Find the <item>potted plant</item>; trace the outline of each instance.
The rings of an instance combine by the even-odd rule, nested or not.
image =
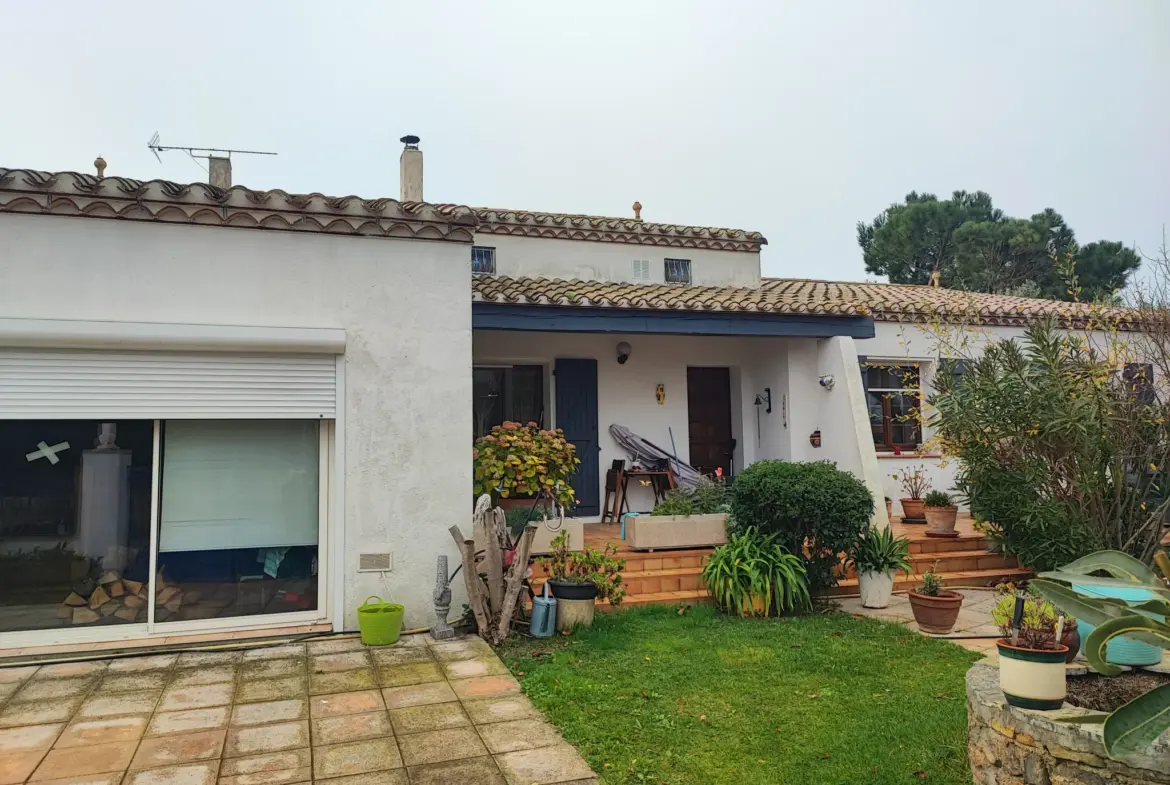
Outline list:
[[[720,475],[713,479],[703,477],[694,489],[677,489],[669,491],[663,500],[656,505],[650,515],[631,516],[626,522],[625,541],[633,550],[648,550],[668,548],[691,548],[720,545],[726,542],[727,514],[730,508],[730,491]]]
[[[890,476],[900,483],[905,496],[900,499],[904,523],[925,523],[924,512],[923,495],[930,487],[930,483],[926,476],[925,467],[921,465],[912,469],[903,469]]]
[[[933,567],[923,577],[921,589],[910,591],[908,596],[914,617],[920,629],[924,632],[934,634],[946,634],[951,631],[956,621],[964,597],[957,592],[944,589]]]
[[[550,575],[548,582],[552,595],[558,599],[557,614],[557,628],[561,631],[569,630],[577,625],[590,626],[593,619],[594,602],[599,599],[607,600],[616,607],[625,595],[621,572],[625,565],[625,560],[617,557],[617,548],[608,542],[603,550],[585,548],[579,551],[570,550],[569,532],[563,532],[552,540],[550,557],[538,560],[538,564],[547,568]]]
[[[863,608],[887,608],[894,588],[895,574],[898,570],[910,572],[909,551],[909,540],[905,537],[895,537],[888,526],[880,530],[871,528],[862,533],[850,554],[849,561],[858,576],[859,587]]]
[[[762,536],[752,526],[732,535],[727,544],[715,549],[704,566],[701,576],[709,594],[720,608],[729,613],[741,616],[768,616],[811,608],[811,602],[806,571],[800,558],[787,552],[778,542],[776,535]]]
[[[933,490],[925,494],[923,501],[923,508],[927,526],[925,534],[931,537],[953,537],[957,536],[955,529],[958,510],[950,494],[941,491]]]
[[[569,509],[574,505],[574,491],[568,480],[580,462],[575,453],[575,446],[567,441],[562,430],[543,430],[535,423],[505,422],[475,441],[473,452],[474,495],[490,494],[496,506],[507,506],[506,500],[542,498]]]
[[[1061,708],[1067,693],[1065,663],[1069,648],[1056,639],[1058,613],[1051,603],[1037,597],[1007,593],[1002,596],[992,610],[992,618],[1004,637],[996,641],[1000,657],[1000,686],[1009,705],[1035,710],[1052,710]],[[1012,626],[1017,602],[1024,604],[1018,629]]]

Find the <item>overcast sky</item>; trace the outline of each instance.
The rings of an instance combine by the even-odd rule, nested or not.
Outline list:
[[[763,257],[765,275],[860,280],[866,278],[854,227],[912,190],[949,194],[953,189],[987,190],[1007,213],[1025,216],[1050,206],[1063,214],[1081,241],[1116,239],[1152,252],[1170,218],[1170,5],[1166,0],[943,2],[937,0],[700,2],[368,2],[105,3],[0,1],[1,166],[90,172],[99,152],[109,161],[108,175],[195,181],[206,177],[187,155],[172,151],[158,163],[145,144],[156,130],[164,143],[278,151],[280,156],[235,158],[235,182],[251,187],[397,197],[399,137],[410,132],[423,138],[426,199],[486,206],[624,216],[637,198],[646,220],[757,229],[770,240]]]

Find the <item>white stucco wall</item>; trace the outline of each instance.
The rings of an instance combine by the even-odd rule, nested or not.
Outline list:
[[[616,282],[632,280],[633,260],[649,260],[650,283],[664,283],[664,258],[691,259],[692,281],[693,285],[756,287],[760,285],[760,257],[758,253],[605,242],[566,240],[477,233],[475,245],[495,247],[497,275],[514,277],[527,276]]]
[[[304,327],[340,327],[346,329],[344,523],[344,600],[346,628],[356,628],[355,606],[371,593],[405,604],[407,626],[428,625],[436,554],[456,554],[447,528],[456,523],[468,531],[471,476],[468,403],[471,397],[470,247],[464,244],[238,229],[148,224],[141,222],[0,214],[0,316],[11,317]],[[357,553],[391,550],[395,568],[385,576],[356,573]]]

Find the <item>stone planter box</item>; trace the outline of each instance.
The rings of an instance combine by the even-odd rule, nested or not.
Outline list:
[[[1170,760],[1170,740],[1163,736],[1144,752],[1127,759],[1125,763],[1109,759],[1104,748],[1101,725],[1064,723],[1057,720],[1058,716],[1091,713],[1065,703],[1060,711],[1045,712],[1014,708],[1007,705],[999,686],[998,667],[977,663],[967,672],[966,685],[968,709],[968,753],[973,781],[982,785],[1044,785],[1101,785],[1106,782],[1122,785],[1170,784],[1166,761]],[[1070,668],[1069,675],[1084,671]]]
[[[723,513],[682,516],[631,516],[626,519],[626,545],[635,550],[675,549],[714,546],[726,543],[726,531],[727,515]]]
[[[584,538],[583,523],[577,519],[566,519],[561,527],[554,531],[549,528],[540,521],[535,521],[536,531],[531,548],[530,555],[535,556],[551,554],[551,541],[563,531],[569,531],[569,545],[571,551],[581,551],[584,547]],[[482,550],[484,544],[477,538],[475,544],[476,550]],[[556,520],[549,520],[552,527],[557,525]]]

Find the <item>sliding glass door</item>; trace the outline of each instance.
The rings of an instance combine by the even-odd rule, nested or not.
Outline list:
[[[329,423],[316,420],[0,420],[0,645],[33,645],[200,629],[319,618],[323,604],[319,582],[326,503]]]

